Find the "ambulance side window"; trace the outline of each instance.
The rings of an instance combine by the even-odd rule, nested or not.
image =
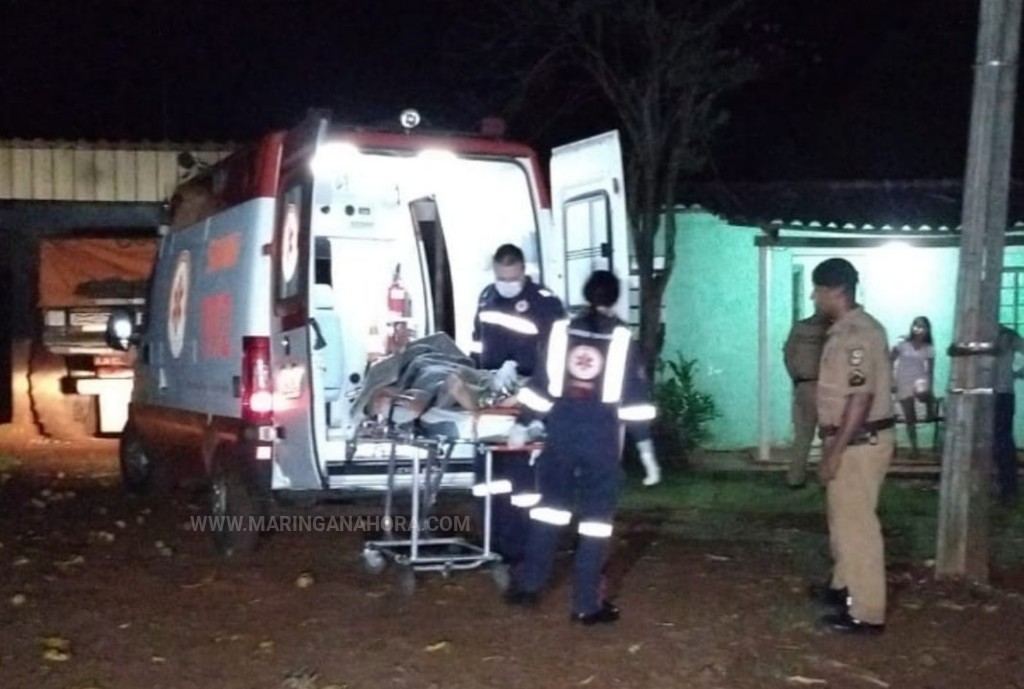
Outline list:
[[[577,306],[582,297],[584,283],[594,269],[610,269],[611,245],[610,227],[611,223],[609,198],[604,191],[570,199],[563,205],[565,236],[565,268],[567,295],[570,301],[569,306]]]
[[[314,241],[314,284],[321,284],[332,285],[333,281],[332,275],[331,248],[330,240],[323,237],[317,237]]]
[[[291,187],[281,196],[279,213],[276,287],[279,302],[288,302],[301,298],[305,293],[304,284],[307,279],[309,210],[309,186],[304,180]]]

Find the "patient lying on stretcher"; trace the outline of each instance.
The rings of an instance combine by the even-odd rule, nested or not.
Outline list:
[[[440,334],[414,341],[401,352],[378,362],[368,372],[362,395],[357,402],[356,409],[364,414],[379,418],[392,418],[400,422],[418,418],[431,409],[476,411],[486,408],[514,404],[514,391],[495,376],[495,372],[476,369],[471,359],[462,353],[447,335]]]

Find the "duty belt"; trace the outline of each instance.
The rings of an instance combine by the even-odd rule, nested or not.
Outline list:
[[[794,385],[798,385],[802,383],[811,382],[815,382],[819,379],[815,378],[795,378],[793,381]]]
[[[895,417],[889,417],[887,418],[865,422],[857,431],[849,441],[848,446],[868,444],[877,444],[877,432],[890,429],[895,426]],[[822,439],[836,435],[839,431],[839,427],[834,425],[822,426],[819,434]]]

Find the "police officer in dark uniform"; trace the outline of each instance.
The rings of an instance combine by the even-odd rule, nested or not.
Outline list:
[[[506,244],[499,247],[493,257],[495,281],[481,292],[473,333],[474,349],[472,353],[481,369],[496,371],[497,386],[517,390],[519,378],[534,375],[539,345],[548,337],[553,323],[564,316],[566,310],[555,295],[526,276],[524,253],[514,245]],[[477,483],[474,487],[474,495],[481,497],[489,492],[492,496],[492,530],[494,549],[509,565],[516,565],[522,558],[529,524],[527,510],[537,503],[535,473],[529,462],[529,453],[519,452],[494,453],[494,464],[491,484],[484,484],[482,458],[477,463]]]
[[[816,313],[810,317],[794,323],[784,346],[784,360],[786,369],[793,382],[792,420],[794,429],[793,453],[790,459],[787,474],[787,484],[793,488],[803,487],[806,482],[808,458],[817,427],[816,395],[820,361],[829,322],[821,313]]]
[[[544,361],[518,397],[526,408],[516,427],[520,428],[536,416],[544,416],[547,435],[544,450],[538,460],[540,502],[530,510],[531,525],[526,557],[505,600],[510,604],[527,605],[534,603],[548,578],[561,527],[572,522],[574,497],[578,497],[578,544],[575,555],[572,619],[585,625],[613,622],[619,617],[619,609],[603,598],[601,591],[602,570],[613,530],[613,521],[622,475],[620,462],[623,438],[623,423],[629,424],[631,435],[647,447],[643,452],[649,480],[657,466],[650,444],[650,422],[656,417],[648,380],[629,330],[612,311],[619,298],[619,280],[609,271],[595,271],[588,280],[583,291],[590,308],[584,315],[555,323],[545,349]]]

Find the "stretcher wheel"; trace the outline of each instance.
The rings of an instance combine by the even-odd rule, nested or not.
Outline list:
[[[490,573],[493,581],[500,592],[505,593],[511,586],[511,569],[507,564],[499,562],[490,567]]]
[[[362,551],[362,559],[364,568],[369,574],[377,575],[383,572],[387,566],[387,559],[379,551],[367,548]]]
[[[399,575],[399,588],[402,594],[406,596],[411,596],[415,593],[417,586],[417,580],[415,571],[410,566],[402,569]]]

